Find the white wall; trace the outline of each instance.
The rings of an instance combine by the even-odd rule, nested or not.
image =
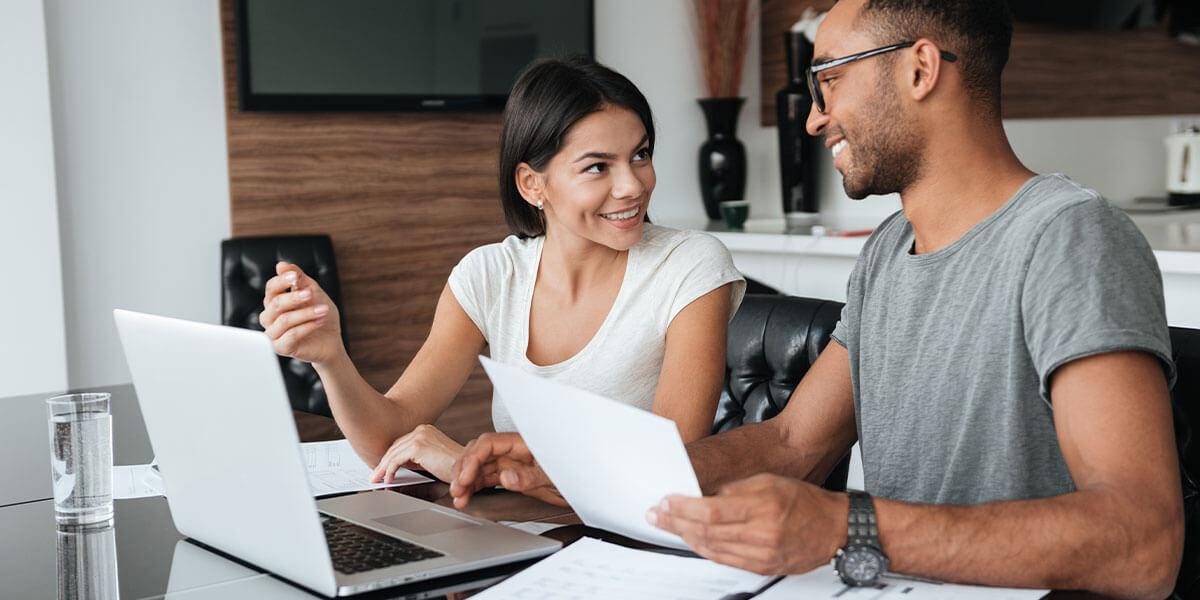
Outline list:
[[[0,222],[0,250],[23,259],[10,265],[7,274],[21,293],[0,294],[0,396],[63,387],[87,386],[106,385],[129,380],[110,317],[111,308],[124,307],[212,322],[219,320],[218,242],[230,232],[218,0],[167,2],[152,0],[9,0],[0,7],[0,45],[6,93],[0,96],[0,114],[5,115],[0,154],[5,219]],[[698,148],[706,134],[697,99],[703,92],[688,1],[597,0],[596,46],[599,59],[629,76],[646,94],[655,110],[659,136],[655,161],[660,177],[651,215],[664,222],[703,221],[696,170]],[[1007,126],[1014,145],[1032,169],[1064,172],[1119,202],[1161,193],[1162,138],[1175,118],[1010,121]],[[748,98],[739,122],[739,136],[746,145],[752,218],[780,215],[775,129],[758,126],[758,28],[753,29],[741,93]],[[823,156],[822,207],[836,218],[871,221],[899,208],[895,197],[853,202],[840,193],[840,177]],[[56,279],[61,242],[61,284]]]
[[[63,323],[63,302],[55,176],[44,19],[41,0],[7,0],[0,4],[0,81],[4,81],[4,92],[0,94],[0,183],[0,254],[4,259],[4,286],[0,290],[0,397],[64,389],[67,385],[66,346]]]
[[[230,234],[228,178],[223,96],[220,19],[217,0],[165,2],[158,0],[44,0],[61,228],[63,285],[70,387],[99,386],[130,381],[111,316],[112,308],[128,308],[211,322],[219,321],[219,241]]]
[[[664,222],[686,223],[704,220],[696,167],[698,150],[706,135],[703,117],[695,100],[704,94],[691,23],[691,3],[687,0],[644,2],[640,0],[597,0],[596,50],[598,59],[629,77],[643,90],[655,112],[659,138],[654,161],[659,178],[651,209],[652,217]],[[1029,167],[1038,172],[1062,172],[1122,205],[1137,196],[1164,196],[1164,139],[1177,119],[1185,118],[1200,122],[1200,114],[1188,116],[1114,118],[1009,120],[1005,128],[1015,149]],[[760,126],[759,36],[753,27],[741,91],[747,99],[739,120],[738,137],[746,146],[748,161],[747,199],[751,201],[751,219],[783,215],[779,178],[777,130]],[[819,188],[823,216],[850,223],[875,222],[901,207],[896,196],[851,200],[841,192],[841,176],[833,167],[829,154],[820,155],[822,179]]]

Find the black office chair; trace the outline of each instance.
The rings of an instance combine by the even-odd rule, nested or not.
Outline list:
[[[1185,539],[1184,554],[1173,598],[1184,599],[1200,598],[1200,478],[1200,439],[1196,438],[1200,430],[1200,330],[1195,329],[1172,327],[1170,331],[1173,357],[1177,371],[1177,380],[1171,393],[1176,438],[1179,455],[1185,515]]]
[[[747,294],[729,326],[726,377],[714,422],[713,433],[724,432],[744,424],[755,423],[774,417],[785,407],[792,392],[830,340],[830,336],[840,317],[842,304],[834,301],[779,295]],[[849,454],[834,469],[823,484],[825,488],[838,491],[845,490],[849,466]]]
[[[266,281],[275,275],[275,264],[281,260],[296,264],[308,275],[315,279],[338,307],[342,307],[341,292],[331,239],[328,235],[296,235],[292,236],[246,237],[228,239],[222,242],[222,324],[262,331],[258,316],[262,312]],[[324,388],[313,367],[308,363],[287,357],[279,356],[280,365],[293,409],[326,416],[331,414]],[[343,342],[347,342],[345,320],[343,312],[341,319]]]

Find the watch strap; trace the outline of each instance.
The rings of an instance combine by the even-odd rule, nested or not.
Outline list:
[[[849,501],[848,531],[847,546],[864,545],[879,548],[878,530],[875,511],[872,497],[865,492],[854,490],[848,491]]]

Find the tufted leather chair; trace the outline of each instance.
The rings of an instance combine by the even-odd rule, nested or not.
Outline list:
[[[718,433],[746,424],[759,422],[777,415],[786,405],[793,390],[828,343],[833,330],[840,317],[842,302],[780,295],[747,294],[729,326],[726,376],[712,431]],[[834,469],[823,485],[828,489],[845,490],[850,458],[848,454]]]
[[[266,281],[275,275],[275,264],[281,260],[294,263],[317,282],[337,306],[342,307],[340,287],[331,239],[326,235],[297,235],[293,236],[249,237],[232,238],[222,242],[222,324],[262,331],[258,316],[262,310]],[[323,386],[313,367],[307,362],[280,356],[280,364],[293,409],[327,416],[331,414]],[[345,321],[342,315],[342,333],[344,344],[346,340]]]
[[[1178,375],[1171,393],[1175,422],[1175,432],[1180,461],[1185,515],[1185,540],[1184,555],[1173,598],[1181,599],[1200,598],[1200,436],[1200,355],[1200,330],[1172,327],[1170,331],[1173,355]]]

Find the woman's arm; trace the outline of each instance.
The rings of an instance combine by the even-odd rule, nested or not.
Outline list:
[[[347,356],[338,366],[328,369],[329,379],[323,366],[315,365],[325,384],[334,416],[354,448],[368,465],[376,465],[397,438],[411,432],[419,425],[432,422],[444,411],[465,383],[485,345],[484,339],[478,328],[461,307],[447,284],[440,296],[430,332],[416,355],[386,394],[379,394],[354,371]]]
[[[367,464],[375,466],[398,438],[413,431],[418,425],[431,422],[444,411],[464,384],[485,344],[483,336],[458,303],[447,285],[442,291],[429,335],[413,360],[387,394],[380,394],[361,375],[350,359],[341,340],[336,307],[316,283],[293,265],[280,263],[276,276],[269,281],[261,320],[278,353],[310,361],[321,378],[335,419],[355,450]]]
[[[668,327],[664,357],[653,405],[653,413],[675,421],[685,444],[710,435],[725,373],[726,343],[731,300],[732,284],[725,284],[696,299],[678,312]]]

